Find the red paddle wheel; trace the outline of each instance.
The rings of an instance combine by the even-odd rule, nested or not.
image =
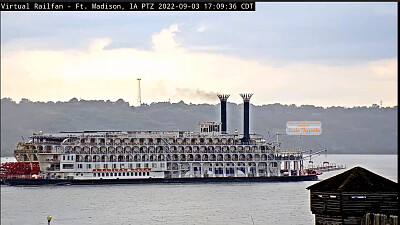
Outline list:
[[[5,179],[15,178],[30,177],[33,175],[38,175],[40,171],[39,162],[5,162],[7,163],[2,163],[0,166],[0,178]]]

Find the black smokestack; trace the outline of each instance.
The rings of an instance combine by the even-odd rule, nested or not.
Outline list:
[[[250,139],[249,128],[249,103],[251,98],[253,94],[241,94],[239,95],[243,98],[244,104],[244,132],[242,142],[247,143],[248,143]]]
[[[222,134],[226,134],[227,128],[227,124],[226,107],[227,99],[228,99],[230,95],[219,94],[218,96],[221,102],[221,130]]]

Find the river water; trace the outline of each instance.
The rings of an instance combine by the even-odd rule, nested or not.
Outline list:
[[[31,186],[19,187],[1,186],[1,224],[47,224],[47,215],[52,215],[52,225],[100,224],[248,224],[267,224],[298,225],[314,224],[314,217],[311,213],[309,203],[309,191],[305,188],[318,181],[284,183],[280,182],[268,183],[170,184],[149,184],[82,186]],[[314,164],[319,164],[325,161],[333,162],[339,164],[346,164],[347,169],[357,165],[397,182],[397,155],[329,155],[328,157],[322,156],[314,160]],[[341,170],[324,173],[320,178],[322,180],[345,171]]]

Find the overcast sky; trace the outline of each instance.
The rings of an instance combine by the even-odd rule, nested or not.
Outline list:
[[[260,105],[274,103],[303,105],[310,104],[321,106],[369,106],[382,100],[384,106],[397,106],[397,15],[397,3],[257,3],[255,12],[1,12],[1,97],[10,97],[18,101],[23,97],[36,101],[67,101],[72,98],[114,100],[122,98],[132,105],[137,105],[137,77],[142,79],[142,102],[148,103],[161,101],[203,103],[219,103],[215,93],[232,94],[228,101],[241,103],[240,92],[254,92],[252,103]]]

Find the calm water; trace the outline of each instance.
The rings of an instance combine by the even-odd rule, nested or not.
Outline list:
[[[46,218],[48,214],[53,215],[52,225],[101,224],[254,224],[280,224],[284,225],[307,224],[314,224],[314,218],[309,208],[309,192],[304,188],[316,182],[305,182],[283,183],[276,183],[188,184],[153,184],[131,185],[79,186],[10,187],[6,186],[1,186],[1,224],[47,224]],[[327,160],[339,164],[346,164],[348,168],[358,165],[397,182],[397,155],[329,155],[327,159],[323,155],[315,159],[314,164]],[[320,178],[325,179],[345,170],[324,173]]]

